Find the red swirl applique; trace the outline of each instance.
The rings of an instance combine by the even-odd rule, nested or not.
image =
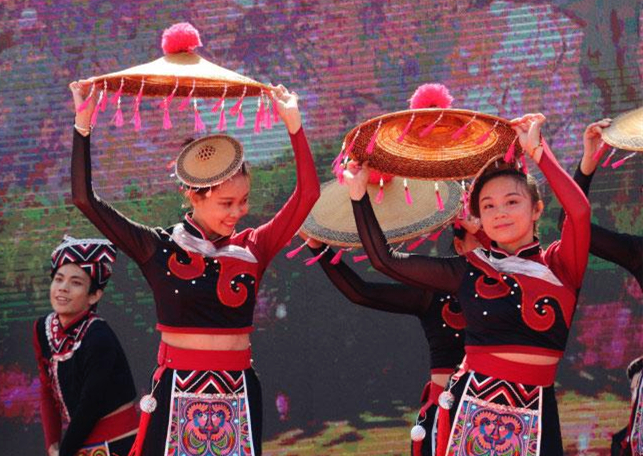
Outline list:
[[[511,289],[504,281],[500,280],[494,280],[494,283],[490,284],[485,282],[485,275],[480,275],[476,281],[475,285],[476,291],[482,298],[487,299],[496,299],[504,297],[510,293]]]
[[[252,265],[245,261],[228,257],[221,257],[218,259],[219,267],[219,274],[217,288],[217,294],[221,303],[227,306],[235,308],[244,304],[248,296],[249,292],[255,293],[255,284],[256,280],[252,273],[257,265]]]
[[[184,280],[191,280],[201,276],[204,273],[206,266],[205,260],[203,256],[197,253],[186,251],[186,252],[191,262],[184,264],[178,261],[176,253],[173,253],[168,260],[168,267],[172,274]]]
[[[450,327],[457,330],[461,330],[466,327],[466,323],[462,312],[455,312],[451,310],[449,306],[449,302],[446,302],[443,307],[441,313],[443,319],[446,324]]]
[[[521,276],[515,279],[521,290],[522,296],[522,305],[521,309],[522,317],[526,324],[532,328],[539,331],[545,331],[551,328],[555,322],[556,318],[554,305],[557,305],[561,310],[566,327],[569,329],[572,321],[576,303],[575,295],[563,287],[551,284],[526,276]]]

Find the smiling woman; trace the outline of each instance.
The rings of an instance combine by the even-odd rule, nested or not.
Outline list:
[[[81,81],[70,84],[77,110],[72,157],[72,194],[74,202],[96,227],[139,265],[154,293],[161,343],[151,393],[141,400],[142,417],[138,437],[133,450],[135,454],[158,455],[242,454],[252,456],[261,455],[262,406],[259,380],[251,366],[250,337],[253,327],[253,313],[260,281],[270,261],[298,230],[319,196],[319,185],[311,153],[302,126],[296,95],[282,86],[272,87],[271,96],[289,133],[296,159],[297,183],[293,194],[273,219],[258,227],[235,232],[236,224],[248,213],[249,173],[243,161],[243,147],[235,138],[221,134],[204,137],[190,143],[180,153],[176,162],[176,175],[182,182],[193,211],[187,214],[184,221],[165,229],[148,227],[129,220],[95,195],[91,182],[90,121],[97,104],[90,92],[91,83]],[[211,421],[224,417],[213,435]],[[87,107],[79,113],[81,104]]]
[[[456,294],[460,303],[466,323],[465,346],[466,357],[444,393],[439,397],[440,411],[436,454],[451,456],[468,456],[473,445],[479,453],[499,452],[523,456],[532,455],[562,456],[563,450],[554,386],[557,365],[563,354],[588,258],[590,209],[588,202],[580,189],[558,164],[554,156],[540,136],[540,129],[545,119],[542,114],[529,114],[511,122],[523,149],[538,164],[564,209],[566,216],[560,239],[543,251],[535,232],[535,225],[543,211],[543,203],[532,180],[521,171],[493,162],[473,184],[470,207],[472,214],[480,217],[485,234],[493,241],[488,249],[478,248],[462,257],[440,258],[406,254],[390,249],[376,219],[367,194],[368,167],[354,162],[349,165],[348,185],[360,237],[374,267],[399,281],[421,288]]]

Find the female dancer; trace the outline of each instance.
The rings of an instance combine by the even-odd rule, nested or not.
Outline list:
[[[493,242],[489,250],[477,249],[462,258],[441,259],[393,252],[388,249],[365,191],[369,166],[352,163],[349,167],[349,189],[362,242],[375,268],[396,279],[412,285],[457,294],[466,321],[465,340],[466,359],[460,371],[452,377],[449,393],[442,394],[437,454],[456,456],[486,453],[524,455],[563,455],[563,449],[553,384],[557,365],[563,354],[588,258],[590,209],[586,197],[559,165],[546,144],[541,141],[540,130],[545,118],[542,114],[529,114],[512,122],[523,149],[533,158],[549,181],[567,216],[559,240],[543,251],[536,236],[536,224],[544,209],[534,180],[517,170],[491,167],[475,182],[470,199],[471,213],[481,218],[482,227]]]
[[[157,368],[153,377],[152,396],[146,396],[141,404],[143,412],[138,436],[133,452],[153,456],[175,454],[185,455],[218,454],[261,455],[261,392],[259,382],[251,366],[249,334],[252,330],[253,310],[261,277],[272,258],[295,234],[319,196],[319,184],[313,161],[301,123],[296,94],[279,85],[271,90],[280,114],[289,132],[296,158],[297,184],[294,193],[272,220],[257,228],[235,232],[235,225],[248,211],[249,176],[245,166],[225,181],[209,188],[189,189],[187,193],[193,208],[183,221],[166,229],[148,227],[129,220],[95,195],[91,182],[89,123],[95,103],[76,115],[72,157],[72,192],[74,202],[99,230],[138,264],[153,291],[161,336]],[[77,108],[89,92],[90,83],[80,81],[70,85]],[[210,158],[213,147],[202,154],[203,161]],[[241,148],[234,139],[225,136],[225,141]]]
[[[594,255],[623,267],[633,275],[643,291],[643,236],[620,233],[601,227],[595,224],[591,224],[591,233],[590,252]],[[629,375],[634,369],[629,367],[628,376],[632,382],[632,406],[629,424],[625,432],[614,434],[614,443],[624,451],[629,451],[636,456],[643,455],[643,391],[643,383],[640,376]],[[574,179],[586,195],[589,195],[590,184],[605,148],[601,148],[602,129],[610,126],[612,119],[605,119],[588,125],[584,133],[584,153],[578,168],[575,173]],[[637,366],[640,370],[640,363],[633,362],[630,366]],[[620,442],[616,441],[620,436]]]
[[[434,426],[437,413],[437,398],[444,389],[449,377],[464,357],[464,321],[458,301],[453,294],[433,292],[429,290],[397,283],[388,283],[366,282],[342,260],[334,266],[330,261],[334,256],[333,250],[329,247],[319,261],[322,268],[330,280],[347,299],[361,306],[386,312],[416,316],[420,321],[429,345],[430,363],[430,377],[421,395],[421,408],[415,424],[424,428],[412,443],[412,456],[430,456],[434,454],[435,443]],[[454,228],[454,247],[459,256],[479,246],[480,242],[475,236],[478,226],[472,222],[467,221],[461,223],[468,228]],[[326,249],[325,244],[308,237],[308,245],[316,257]]]

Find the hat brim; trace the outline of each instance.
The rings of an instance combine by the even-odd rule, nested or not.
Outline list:
[[[435,185],[433,181],[408,180],[408,186],[413,199],[413,205],[405,204],[405,193],[402,178],[396,177],[384,186],[384,199],[378,204],[374,202],[379,189],[377,184],[369,184],[367,188],[376,216],[389,243],[402,242],[436,230],[448,223],[456,217],[461,208],[462,187],[457,182],[438,182],[439,190],[444,206],[443,212],[438,209],[435,192]],[[361,245],[353,213],[351,201],[346,188],[335,180],[323,184],[320,198],[302,226],[302,232],[312,238],[337,247],[360,247]]]
[[[643,107],[626,112],[616,117],[612,122],[610,126],[602,130],[602,137],[603,141],[613,147],[620,149],[638,152],[643,152]]]
[[[373,118],[355,127],[346,135],[344,144],[347,146],[354,142],[350,155],[354,159],[360,161],[368,160],[371,167],[382,172],[416,179],[459,180],[474,176],[494,156],[505,153],[513,142],[517,154],[521,153],[520,143],[514,142],[516,135],[507,120],[496,116],[468,110],[454,109],[437,109],[431,108],[400,111]],[[372,154],[366,151],[375,133],[376,137]],[[427,135],[422,135],[423,131],[434,123],[434,127]]]
[[[165,97],[171,94],[176,87],[175,95],[181,97],[188,96],[194,87],[193,96],[199,98],[219,98],[225,93],[226,97],[234,98],[242,96],[245,89],[245,96],[256,96],[269,92],[270,88],[266,85],[215,64],[194,53],[186,52],[166,55],[156,60],[116,72],[90,78],[99,88],[106,84],[108,91],[114,92],[118,91],[122,82],[122,94],[129,95],[138,95],[144,80],[143,96],[152,97]]]

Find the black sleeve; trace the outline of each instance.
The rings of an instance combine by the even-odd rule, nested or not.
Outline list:
[[[594,255],[623,267],[637,278],[642,276],[643,268],[643,237],[617,232],[604,228],[592,223],[591,229],[590,252]],[[579,165],[574,175],[574,180],[587,196],[588,196],[593,175],[585,175],[581,170]],[[564,214],[561,214],[560,220],[564,219]]]
[[[84,443],[99,420],[115,410],[105,410],[108,408],[105,400],[108,395],[104,393],[111,387],[112,377],[118,354],[118,347],[116,337],[103,321],[93,323],[82,341],[82,370],[82,385],[78,405],[64,435],[60,447],[60,456],[74,456]]]
[[[457,293],[466,269],[466,259],[461,257],[439,258],[396,252],[388,247],[386,239],[377,220],[367,193],[360,201],[352,201],[353,210],[359,235],[363,246],[374,268],[383,273],[401,282],[420,288],[453,293]]]
[[[71,173],[73,202],[98,230],[127,255],[139,264],[143,264],[150,259],[156,248],[158,237],[155,231],[148,227],[137,223],[130,220],[98,197],[95,193],[92,186],[90,144],[90,137],[81,136],[74,128]]]
[[[319,260],[320,265],[330,280],[341,293],[350,301],[361,306],[387,312],[419,316],[426,313],[432,298],[432,292],[415,287],[396,283],[388,283],[366,282],[342,260],[336,265],[330,264],[334,254],[333,250],[329,248]],[[324,248],[310,249],[316,255],[320,255]]]

